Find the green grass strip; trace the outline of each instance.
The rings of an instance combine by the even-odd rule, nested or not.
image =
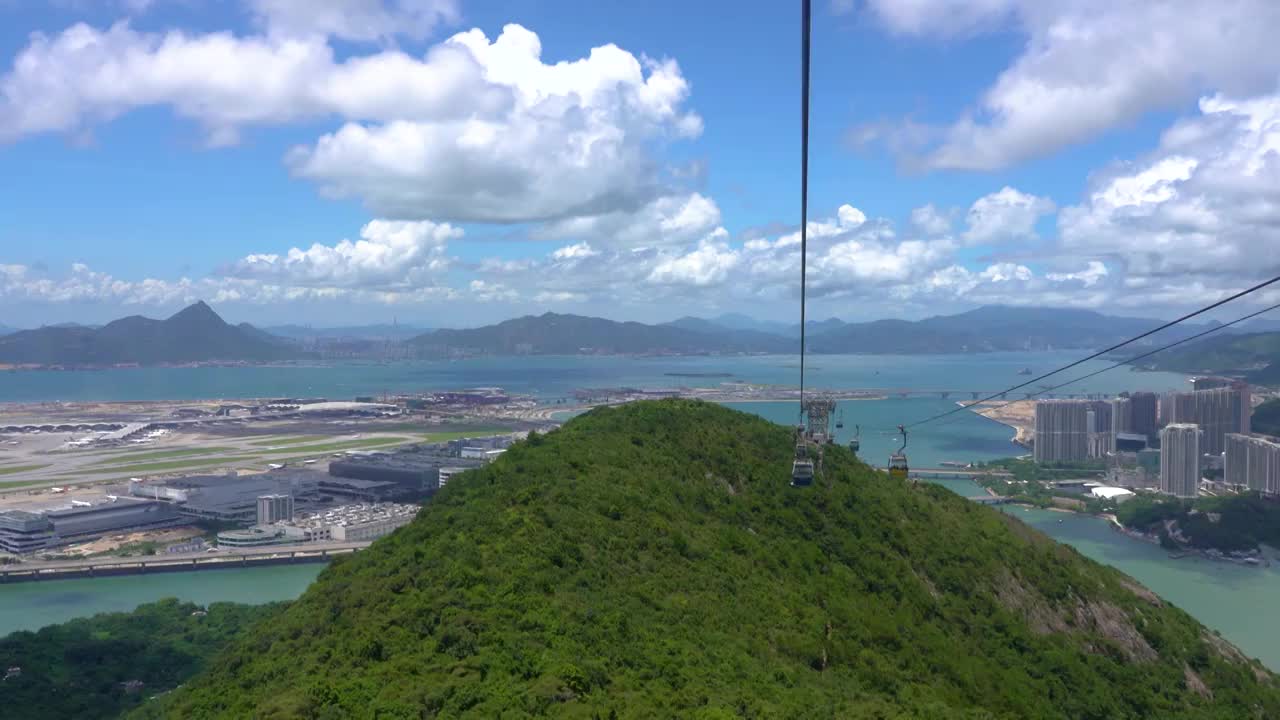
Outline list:
[[[0,475],[7,475],[36,470],[48,467],[48,464],[34,464],[30,465],[27,465],[0,467]]]
[[[213,447],[177,449],[165,451],[133,453],[128,453],[90,463],[95,466],[100,465],[115,465],[133,463],[140,461],[156,460],[197,455],[208,455],[216,453],[224,453],[234,451],[232,447]]]
[[[255,446],[263,446],[286,445],[305,443],[319,440],[323,440],[333,436],[319,435],[306,435],[302,436],[283,436],[255,441],[248,444]]]
[[[119,466],[113,466],[101,468],[86,469],[83,473],[92,475],[113,474],[141,473],[232,464],[244,462],[248,458],[225,457],[218,459],[192,459]]]
[[[423,436],[426,442],[441,442],[470,437],[488,436],[509,433],[510,431],[505,431],[501,429],[479,429],[475,430],[444,432],[428,433]]]
[[[290,454],[335,452],[344,450],[366,448],[415,442],[416,438],[396,437],[383,437],[381,438],[367,438],[323,444],[270,449],[261,451],[265,454]]]

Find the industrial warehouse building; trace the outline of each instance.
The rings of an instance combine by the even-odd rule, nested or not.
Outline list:
[[[446,454],[437,448],[412,448],[395,452],[377,452],[354,455],[329,464],[329,473],[334,478],[323,485],[341,493],[337,479],[356,480],[368,483],[388,483],[392,485],[367,486],[361,488],[348,486],[347,496],[370,500],[406,500],[433,494],[440,485],[440,471],[442,467],[476,467],[484,464],[484,459],[462,459]]]
[[[180,525],[186,521],[172,505],[164,502],[126,497],[104,496],[99,500],[89,501],[78,500],[39,511],[16,510],[0,512],[0,550],[16,554],[26,554],[78,542],[83,542],[116,532],[150,530]]]
[[[251,475],[192,476],[156,482],[131,481],[130,492],[132,496],[172,501],[177,504],[178,512],[190,519],[253,525],[257,520],[260,496],[289,495],[296,510],[304,510],[317,505],[320,500],[319,483],[325,476],[315,471],[284,471]]]

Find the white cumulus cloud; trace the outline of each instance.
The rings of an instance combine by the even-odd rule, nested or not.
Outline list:
[[[965,241],[972,245],[991,244],[1016,240],[1026,240],[1035,237],[1035,225],[1039,218],[1054,211],[1056,206],[1049,198],[1030,195],[1007,186],[996,192],[982,197],[972,204],[966,218],[968,228],[964,234]]]
[[[1065,254],[1112,259],[1124,267],[1126,276],[1183,275],[1189,283],[1197,276],[1219,275],[1219,280],[1203,279],[1211,285],[1275,274],[1280,265],[1280,166],[1280,95],[1267,95],[1240,102],[1217,95],[1200,101],[1200,115],[1179,121],[1163,135],[1159,147],[1146,157],[1114,166],[1096,176],[1093,190],[1082,204],[1064,208],[1059,214],[1060,246]]]
[[[449,261],[445,254],[448,241],[463,237],[463,231],[446,223],[374,220],[363,226],[359,241],[344,240],[332,246],[317,243],[306,249],[292,248],[285,254],[261,253],[248,255],[227,268],[226,274],[234,277],[259,279],[291,285],[314,287],[337,287],[394,288],[423,283],[447,269]]]
[[[509,25],[492,41],[477,29],[457,34],[416,57],[392,48],[339,60],[324,34],[277,33],[240,37],[230,33],[141,32],[122,21],[103,31],[80,23],[56,35],[34,34],[0,81],[0,143],[43,132],[79,132],[139,108],[161,106],[202,125],[214,146],[237,142],[244,128],[337,117],[344,124],[313,142],[293,148],[285,159],[294,175],[315,182],[326,196],[358,198],[377,215],[394,219],[505,222],[548,221],[635,211],[666,193],[657,147],[701,133],[701,119],[685,106],[691,89],[675,61],[640,58],[610,43],[593,49],[585,58],[544,63],[539,36],[520,25]],[[674,232],[698,221],[709,209],[696,207],[672,218]],[[315,20],[337,4],[314,6]]]
[[[1023,52],[982,95],[976,108],[923,139],[915,126],[906,141],[935,140],[934,147],[923,148],[925,165],[935,168],[986,170],[1006,167],[1092,137],[1137,118],[1148,111],[1177,107],[1204,92],[1221,91],[1237,97],[1273,90],[1280,70],[1280,45],[1274,42],[1275,29],[1280,26],[1280,3],[1264,0],[1114,2],[1110,0],[867,0],[871,13],[892,32],[943,37],[1015,30],[1027,37]]]

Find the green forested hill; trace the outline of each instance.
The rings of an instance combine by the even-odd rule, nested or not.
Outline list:
[[[1280,435],[1280,400],[1270,399],[1253,408],[1251,420],[1251,428],[1253,432],[1271,435]]]
[[[138,709],[141,717],[204,718],[513,718],[547,716],[577,718],[1280,718],[1280,693],[1274,677],[1186,615],[1116,571],[1099,565],[1013,519],[932,485],[907,486],[869,469],[840,447],[830,449],[824,478],[808,490],[789,488],[789,430],[718,406],[686,400],[599,409],[513,448],[491,465],[450,482],[410,526],[327,569],[301,599],[244,635],[189,684]]]
[[[1215,373],[1232,372],[1246,373],[1250,381],[1266,384],[1272,384],[1280,380],[1280,366],[1275,365],[1275,361],[1280,358],[1280,332],[1262,332],[1245,334],[1217,336],[1198,341],[1154,356],[1149,365],[1153,369],[1198,373],[1203,372]]]
[[[18,631],[0,639],[0,701],[0,720],[93,720],[112,718],[157,694],[172,689],[199,671],[210,658],[246,627],[279,611],[280,604],[249,606],[216,602],[204,611],[196,605],[171,599],[143,606],[130,613],[106,613],[40,629],[36,632]]]

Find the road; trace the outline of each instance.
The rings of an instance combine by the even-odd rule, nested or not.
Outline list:
[[[372,541],[303,543],[209,552],[164,554],[141,556],[84,558],[68,560],[26,562],[0,566],[0,583],[77,577],[207,569],[253,565],[277,564],[326,560],[335,555],[352,553],[371,545]]]

